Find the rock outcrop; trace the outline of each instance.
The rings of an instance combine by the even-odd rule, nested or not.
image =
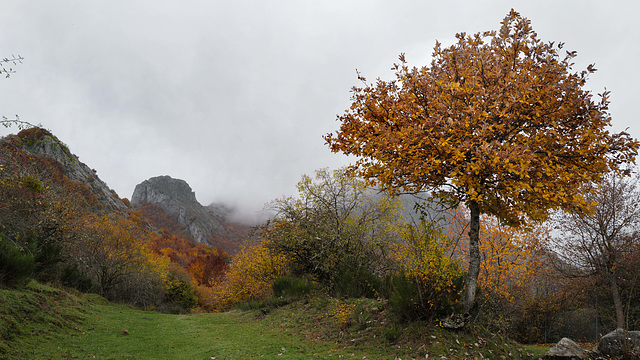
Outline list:
[[[548,360],[562,360],[560,359],[569,360],[575,360],[588,359],[587,353],[581,346],[577,344],[573,341],[567,338],[562,338],[559,342],[546,353],[543,359]]]
[[[108,212],[117,211],[125,213],[129,211],[129,208],[107,184],[99,178],[96,172],[80,161],[78,157],[70,152],[67,146],[56,137],[46,130],[38,128],[31,128],[20,133],[22,140],[23,148],[27,151],[37,155],[47,156],[61,163],[64,168],[64,175],[71,180],[87,185],[92,192],[96,195],[104,210]]]
[[[176,217],[179,224],[184,227],[185,231],[191,235],[196,242],[211,245],[214,238],[218,234],[227,232],[224,226],[224,214],[219,213],[215,208],[209,208],[202,205],[197,201],[195,194],[189,185],[183,180],[171,178],[170,176],[158,176],[144,181],[136,186],[130,201],[133,207],[147,203],[157,205],[166,213]]]

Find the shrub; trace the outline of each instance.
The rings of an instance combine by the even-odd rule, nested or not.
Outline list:
[[[0,285],[8,287],[19,287],[25,284],[34,273],[36,266],[35,260],[32,255],[24,251],[24,248],[14,246],[4,235],[0,233]]]
[[[272,283],[277,279],[284,276],[287,265],[284,256],[272,253],[266,247],[259,245],[244,248],[233,257],[229,270],[224,280],[212,287],[210,291],[199,291],[205,296],[207,303],[204,307],[219,311],[227,310],[240,303],[255,300],[263,300],[269,298],[273,293]]]
[[[428,319],[449,314],[455,310],[464,283],[465,273],[461,268],[459,263],[448,256],[446,251],[450,245],[447,238],[433,224],[423,221],[418,225],[410,225],[406,227],[404,235],[405,243],[398,248],[398,260],[401,265],[399,272],[388,276],[386,280],[385,292],[389,299],[390,307],[393,313],[403,320],[420,319]]]
[[[332,280],[331,287],[331,291],[334,296],[343,297],[350,297],[355,298],[359,297],[374,298],[380,297],[380,290],[382,286],[382,279],[369,270],[365,268],[352,264],[347,263],[343,263],[340,267]]]
[[[279,297],[293,299],[300,298],[311,293],[315,289],[315,284],[311,281],[304,278],[295,277],[289,276],[285,276],[279,278],[275,280],[272,286],[274,296]]]
[[[22,179],[22,184],[24,188],[34,192],[36,193],[40,193],[45,189],[42,185],[39,180],[34,177],[30,176],[27,176]]]
[[[68,264],[62,268],[60,282],[65,286],[71,287],[76,289],[82,292],[88,292],[93,289],[94,284],[91,278],[87,275],[80,271],[77,264]]]
[[[165,307],[168,307],[172,313],[181,312],[188,312],[198,304],[198,299],[196,296],[195,288],[189,275],[184,269],[172,264],[168,280],[166,284],[165,303]]]

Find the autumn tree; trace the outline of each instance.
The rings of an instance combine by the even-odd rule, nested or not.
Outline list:
[[[162,274],[166,273],[167,261],[163,261],[154,255],[148,248],[151,235],[145,224],[131,216],[126,217],[117,213],[100,215],[89,214],[79,220],[77,235],[66,244],[66,256],[76,263],[81,271],[91,277],[94,281],[100,294],[111,299],[123,299],[125,287],[134,287],[144,292],[143,287],[153,288],[156,284],[161,282]],[[150,294],[142,293],[134,296],[142,299]]]
[[[359,157],[352,169],[361,176],[389,191],[414,193],[427,191],[451,205],[464,204],[470,211],[468,276],[462,298],[465,312],[469,312],[474,305],[481,258],[479,247],[480,213],[493,214],[502,222],[517,226],[526,219],[541,220],[548,218],[551,209],[574,209],[588,206],[587,201],[580,191],[584,184],[600,180],[603,174],[620,169],[621,165],[634,160],[639,144],[626,133],[609,133],[608,92],[603,92],[597,102],[584,87],[590,74],[596,70],[592,65],[579,72],[572,72],[575,50],[561,55],[562,44],[546,43],[538,39],[528,20],[512,9],[502,22],[499,30],[470,35],[459,33],[455,44],[444,48],[436,41],[431,66],[409,68],[403,54],[394,68],[397,79],[369,84],[360,76],[365,86],[352,88],[352,106],[337,119],[341,123],[339,131],[324,137],[332,151]]]
[[[580,212],[564,214],[557,221],[560,232],[555,240],[560,250],[559,254],[565,261],[574,266],[570,269],[574,275],[601,279],[607,284],[614,307],[617,328],[625,329],[625,317],[621,287],[624,282],[631,283],[637,282],[635,271],[629,277],[627,264],[637,265],[635,258],[640,250],[640,241],[637,237],[640,233],[640,179],[637,174],[631,178],[623,178],[616,174],[609,174],[600,182],[593,186],[594,191],[586,191],[587,199],[597,205],[593,212]]]

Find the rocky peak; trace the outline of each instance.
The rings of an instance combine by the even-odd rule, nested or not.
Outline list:
[[[196,242],[212,245],[212,241],[219,233],[227,233],[222,220],[219,214],[200,204],[196,199],[195,194],[186,181],[179,179],[175,179],[168,176],[158,176],[144,181],[136,186],[133,194],[131,198],[131,205],[136,206],[148,203],[159,206],[164,212],[177,218],[177,222],[186,229],[184,230],[192,235]]]
[[[131,199],[132,204],[150,203],[158,205],[165,204],[172,202],[181,202],[187,204],[193,204],[198,203],[194,193],[186,181],[179,179],[175,179],[165,175],[148,179],[137,185]]]
[[[17,135],[21,142],[25,150],[34,154],[49,157],[61,163],[64,169],[64,175],[71,180],[77,182],[87,185],[92,192],[98,197],[98,201],[104,206],[104,210],[111,211],[128,212],[129,208],[105,182],[99,178],[96,172],[80,161],[78,157],[70,152],[69,148],[61,141],[47,130],[35,127],[23,130]]]

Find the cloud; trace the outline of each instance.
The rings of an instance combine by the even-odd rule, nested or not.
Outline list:
[[[0,15],[0,28],[5,42],[0,52],[25,56],[25,60],[10,79],[0,79],[0,115],[20,114],[21,118],[47,126],[123,197],[130,197],[135,185],[150,177],[167,174],[188,181],[203,204],[224,201],[257,212],[265,201],[287,194],[292,194],[301,175],[322,167],[338,167],[349,163],[344,156],[330,153],[321,136],[338,128],[334,118],[349,107],[350,88],[357,84],[356,69],[369,79],[392,77],[391,66],[404,51],[412,65],[427,65],[435,40],[451,44],[457,31],[472,33],[496,28],[514,3],[506,0],[485,2],[369,1],[190,1],[172,2],[115,0],[108,2],[6,0]],[[545,1],[517,4],[517,10],[530,19],[543,40],[563,41],[578,52],[578,69],[593,61],[599,69],[589,84],[598,93],[605,87],[612,90],[612,112],[616,131],[629,127],[633,136],[640,133],[633,106],[639,80],[632,60],[638,58],[639,26],[634,17],[640,5],[589,1]]]

